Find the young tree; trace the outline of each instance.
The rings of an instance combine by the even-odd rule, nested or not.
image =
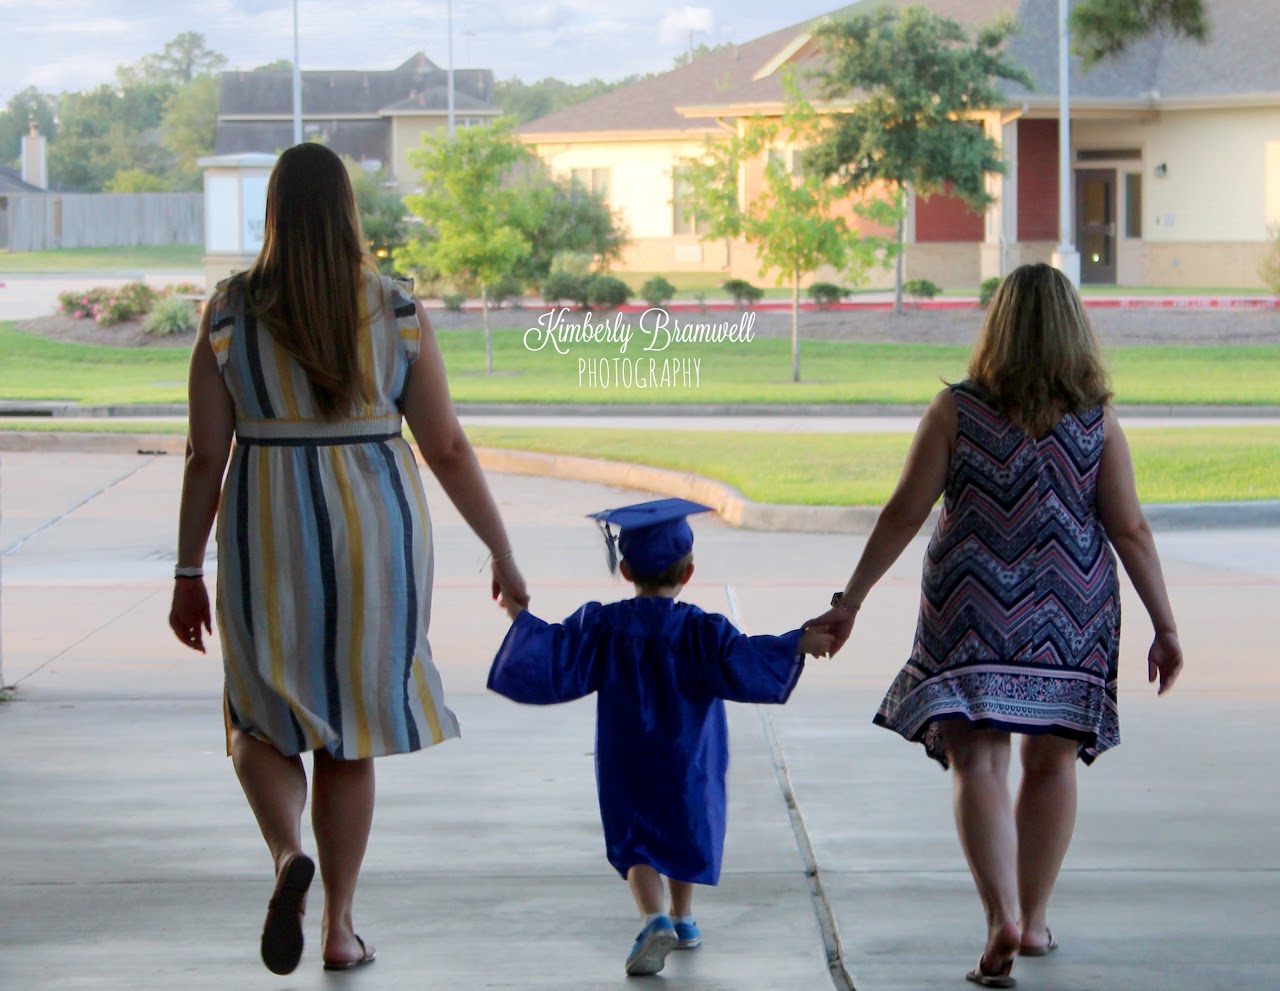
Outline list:
[[[1133,42],[1152,33],[1164,32],[1174,36],[1188,37],[1203,43],[1208,37],[1209,25],[1202,0],[1081,0],[1071,12],[1071,31],[1074,49],[1088,66],[1121,53]]]
[[[424,229],[414,234],[395,254],[396,261],[409,269],[426,265],[445,276],[480,285],[488,372],[493,373],[488,286],[507,273],[531,250],[519,224],[520,203],[513,177],[532,160],[532,154],[514,133],[515,119],[504,117],[491,126],[459,129],[451,139],[441,131],[424,137],[423,147],[410,152],[410,163],[419,170],[423,192],[405,197],[409,210],[423,221]]]
[[[799,290],[801,279],[825,265],[848,271],[851,281],[859,281],[885,246],[881,239],[859,236],[834,209],[847,195],[841,185],[810,169],[789,169],[779,147],[802,148],[816,140],[819,122],[811,107],[788,80],[788,106],[780,121],[754,118],[732,139],[708,142],[703,156],[680,162],[679,176],[687,185],[691,216],[708,224],[703,240],[742,237],[757,246],[762,275],[775,273],[778,286],[790,281],[792,289],[792,381],[800,382],[799,315]],[[763,190],[747,202],[740,202],[737,180],[741,164],[765,158]]]
[[[848,112],[834,113],[807,161],[826,176],[837,176],[853,192],[888,185],[902,201],[908,187],[923,196],[948,188],[975,209],[985,209],[991,199],[984,186],[987,173],[1004,171],[997,145],[970,116],[1001,102],[996,79],[1016,81],[1031,87],[1031,78],[1008,59],[1002,48],[1016,25],[1008,19],[980,29],[972,41],[961,24],[920,7],[881,8],[870,13],[835,19],[820,26],[817,34],[827,62],[817,74],[823,98],[849,103]],[[897,222],[898,249],[895,282],[895,312],[902,312],[903,214]]]

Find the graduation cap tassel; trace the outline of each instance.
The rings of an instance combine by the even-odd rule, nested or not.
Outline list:
[[[606,558],[608,567],[612,575],[616,575],[618,571],[618,556],[615,537],[608,523],[602,520],[597,520],[598,524],[604,537],[606,548]]]

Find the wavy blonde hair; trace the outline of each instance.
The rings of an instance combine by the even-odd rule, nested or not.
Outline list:
[[[970,380],[992,398],[995,407],[1032,435],[1040,436],[1051,430],[1065,413],[1107,403],[1112,397],[1097,338],[1079,296],[1071,282],[1058,270],[1042,263],[1021,266],[1002,280],[990,305],[967,369]]]
[[[277,162],[268,183],[263,244],[253,268],[232,278],[228,290],[241,293],[248,311],[266,326],[275,340],[296,360],[306,374],[318,412],[328,420],[349,412],[356,401],[372,402],[372,385],[361,371],[359,358],[360,296],[365,290],[365,270],[375,271],[367,254],[351,183],[344,162],[332,151],[320,144],[304,143],[285,150]]]

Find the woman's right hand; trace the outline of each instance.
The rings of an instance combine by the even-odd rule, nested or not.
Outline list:
[[[492,582],[491,586],[492,596],[508,613],[512,619],[527,607],[530,599],[524,579],[516,565],[513,557],[508,556],[501,560],[494,560],[492,566]]]
[[[211,615],[208,595],[203,578],[175,578],[169,625],[179,641],[189,648],[204,653],[205,649],[201,629],[211,633]]]
[[[1175,632],[1162,632],[1156,634],[1149,652],[1148,661],[1148,681],[1153,684],[1159,676],[1158,696],[1170,689],[1180,674],[1183,664],[1182,648]]]

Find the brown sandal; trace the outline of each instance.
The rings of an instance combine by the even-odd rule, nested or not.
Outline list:
[[[348,971],[372,963],[376,957],[376,949],[366,946],[361,937],[355,935],[355,939],[359,943],[362,953],[361,957],[354,960],[337,962],[325,962],[323,968],[327,971]]]
[[[304,854],[299,853],[290,858],[282,867],[276,881],[275,889],[270,900],[261,938],[261,956],[266,967],[275,974],[286,975],[295,971],[302,956],[304,942],[302,924],[304,899],[315,874],[315,863]]]
[[[1011,976],[1013,961],[1012,957],[1005,961],[1000,970],[993,972],[986,971],[984,967],[984,958],[980,958],[973,971],[966,974],[966,980],[985,987],[1000,988],[1016,988],[1016,979]]]

